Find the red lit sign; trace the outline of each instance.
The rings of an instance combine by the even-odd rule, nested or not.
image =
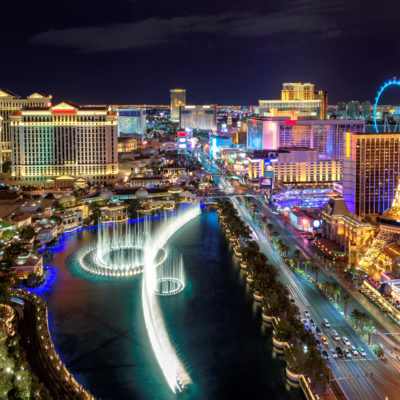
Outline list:
[[[184,132],[178,132],[178,137],[186,137],[186,133]]]
[[[52,110],[51,113],[54,114],[76,114],[76,110],[72,110],[68,109],[70,110]]]
[[[285,125],[297,125],[297,120],[285,120]]]

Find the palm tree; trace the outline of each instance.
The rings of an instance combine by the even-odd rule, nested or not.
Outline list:
[[[312,276],[315,272],[315,281],[318,282],[318,278],[319,266],[314,260],[311,264]]]
[[[307,267],[310,263],[310,260],[306,259],[305,259],[303,263],[304,263],[304,271],[307,276]]]
[[[268,232],[268,236],[270,240],[271,239],[271,235],[273,227],[273,224],[269,223],[266,226]]]
[[[280,236],[278,232],[274,231],[274,233],[273,231],[271,235],[276,241],[279,236]]]
[[[354,309],[351,313],[351,317],[355,320],[356,328],[357,330],[358,328],[358,324],[362,318],[363,314],[360,310],[356,309]]]
[[[294,253],[294,259],[296,262],[297,268],[299,268],[299,264],[300,260],[301,252],[299,249],[296,249]]]
[[[351,298],[351,296],[346,292],[343,296],[343,297],[344,311],[345,316],[347,316],[347,310],[348,304]]]

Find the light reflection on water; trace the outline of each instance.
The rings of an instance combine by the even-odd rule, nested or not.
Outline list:
[[[289,392],[285,384],[284,363],[278,359],[273,359],[270,330],[263,330],[258,313],[246,291],[246,286],[228,242],[219,229],[216,211],[205,212],[178,232],[171,240],[170,247],[173,253],[175,248],[183,256],[187,286],[179,296],[161,299],[161,305],[171,337],[194,382],[189,391],[178,399],[292,399],[303,398],[297,390]],[[170,391],[154,358],[145,330],[140,299],[141,275],[129,280],[108,280],[87,275],[76,266],[72,252],[96,239],[96,229],[77,232],[66,236],[59,251],[55,251],[50,264],[58,270],[53,286],[43,294],[48,304],[50,325],[55,345],[62,359],[75,377],[97,397],[103,399],[154,399],[167,400],[176,398]]]

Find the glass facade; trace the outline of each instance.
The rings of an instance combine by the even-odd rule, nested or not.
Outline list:
[[[288,101],[280,100],[259,100],[260,116],[281,116],[285,115],[288,111],[296,111],[298,116],[310,119],[321,119],[321,100],[286,100]]]
[[[263,150],[263,125],[262,123],[258,124],[249,123],[247,126],[247,146],[249,150]]]
[[[189,129],[212,130],[216,130],[216,106],[188,106],[186,107],[181,107],[180,114],[180,128],[182,129],[191,128]]]
[[[395,195],[395,191],[399,182],[400,172],[400,134],[395,134],[383,133],[378,135],[374,134],[358,134],[346,133],[345,150],[345,154],[343,168],[343,192],[345,200],[350,212],[363,216],[373,214],[380,214],[390,208]]]
[[[186,90],[184,89],[171,89],[170,92],[170,98],[171,116],[171,120],[176,122],[179,121],[179,110],[181,106],[185,106],[186,104]]]
[[[146,113],[145,109],[118,109],[118,137],[122,134],[139,134],[144,135],[146,128]]]

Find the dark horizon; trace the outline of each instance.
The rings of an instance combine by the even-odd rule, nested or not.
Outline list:
[[[0,47],[0,54],[3,58],[0,88],[10,90],[24,97],[35,91],[52,94],[56,101],[63,100],[83,104],[169,104],[169,88],[186,88],[188,104],[256,105],[259,99],[279,99],[282,82],[313,82],[318,90],[329,90],[329,104],[353,100],[373,100],[380,85],[385,81],[399,74],[400,59],[394,0],[385,0],[378,5],[370,0],[285,0],[278,2],[255,0],[247,2],[237,0],[213,2],[209,0],[188,2],[183,0],[164,2],[160,0],[149,2],[130,0],[118,0],[112,4],[103,0],[83,2],[60,0],[55,8],[54,3],[44,0],[40,5],[28,2],[18,9],[8,3],[4,15],[18,13],[18,24],[11,18],[5,19],[0,29],[4,39]],[[382,99],[382,104],[393,103],[400,104],[400,92],[390,90]]]

